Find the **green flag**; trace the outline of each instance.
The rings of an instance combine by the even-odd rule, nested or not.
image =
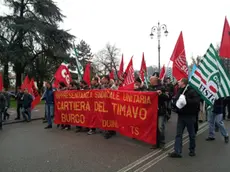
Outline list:
[[[74,71],[70,70],[72,71],[69,72],[76,73],[79,75],[79,79],[82,78],[84,71],[83,67],[80,62],[79,63],[77,56],[78,58],[78,51],[75,47],[74,49],[74,51],[76,58],[75,56],[76,62],[76,70]]]
[[[216,99],[218,99],[224,97],[230,96],[230,86],[229,88],[230,81],[228,76],[221,62],[217,52],[213,46],[212,44],[211,44],[205,55],[202,57],[200,62],[195,71],[192,75],[190,80],[189,81],[189,85],[191,85],[201,96],[206,102],[209,105],[213,105]]]

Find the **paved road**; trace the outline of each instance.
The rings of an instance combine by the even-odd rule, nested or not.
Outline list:
[[[31,119],[33,120],[40,119],[44,117],[44,105],[39,105],[35,107],[32,111]],[[8,112],[10,115],[10,117],[8,121],[7,119],[4,123],[3,121],[3,124],[8,124],[22,122],[23,118],[21,115],[21,120],[13,120],[17,117],[17,113],[15,108],[10,108],[8,111]]]
[[[74,131],[64,131],[54,128],[50,130],[43,130],[45,124],[42,124],[41,121],[34,121],[30,123],[21,123],[4,126],[4,130],[0,134],[0,172],[32,172],[30,171],[39,172],[115,172],[120,170],[120,172],[130,171],[134,171],[156,157],[161,155],[163,152],[159,150],[151,150],[150,145],[134,140],[120,136],[119,135],[106,141],[100,134],[89,136],[85,133],[74,133]],[[168,124],[167,133],[167,142],[173,140],[175,133],[176,117],[174,116]],[[168,144],[169,149],[173,144]],[[156,170],[158,172],[158,169],[156,165]]]

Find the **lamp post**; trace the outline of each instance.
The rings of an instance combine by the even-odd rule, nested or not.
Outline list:
[[[152,40],[153,38],[156,34],[158,41],[158,68],[160,74],[160,47],[161,49],[160,42],[162,31],[165,35],[166,37],[168,34],[167,26],[164,24],[160,24],[159,21],[157,26],[153,26],[151,29],[151,33],[150,36]]]

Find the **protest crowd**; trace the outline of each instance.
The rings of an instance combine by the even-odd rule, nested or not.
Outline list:
[[[124,92],[138,93],[142,92],[147,94],[153,92],[157,94],[156,116],[156,143],[151,147],[165,149],[165,130],[167,123],[170,119],[172,113],[178,114],[177,124],[175,136],[174,152],[170,153],[169,157],[178,158],[182,157],[182,139],[185,126],[187,129],[190,141],[189,148],[189,156],[196,156],[196,135],[198,131],[198,124],[208,120],[209,128],[209,134],[206,141],[211,141],[215,140],[215,132],[219,130],[222,135],[225,143],[229,143],[229,135],[224,124],[224,120],[230,120],[230,99],[229,78],[220,64],[219,58],[222,57],[215,50],[211,44],[207,52],[203,57],[199,65],[194,67],[193,71],[189,72],[184,51],[184,47],[177,47],[183,45],[182,31],[172,55],[170,59],[173,63],[173,76],[177,82],[172,82],[171,76],[166,76],[166,72],[163,67],[160,72],[155,72],[149,77],[146,76],[147,71],[143,53],[141,68],[138,77],[134,78],[134,73],[132,57],[125,71],[123,71],[123,57],[116,78],[113,69],[110,74],[103,76],[90,76],[90,64],[87,64],[84,72],[80,71],[78,65],[78,73],[81,79],[78,81],[73,81],[68,67],[63,64],[57,69],[52,82],[47,81],[45,84],[45,90],[42,96],[37,93],[33,80],[29,82],[27,77],[15,96],[17,103],[17,116],[15,120],[23,118],[25,122],[31,122],[31,112],[34,106],[41,100],[45,100],[45,112],[43,122],[48,124],[44,129],[50,129],[54,127],[53,118],[58,128],[62,130],[70,130],[74,128],[76,132],[86,132],[89,136],[98,133],[102,133],[105,139],[109,139],[116,135],[116,130],[111,130],[77,125],[60,123],[56,120],[57,114],[55,113],[57,108],[55,96],[56,92],[65,92],[70,91],[75,92],[99,90],[108,90]],[[10,106],[10,98],[12,95],[5,91],[0,92],[0,129],[2,129],[2,121],[8,120],[10,115],[7,111]],[[218,75],[217,80],[211,78],[208,76],[214,73]],[[175,51],[178,49],[183,49],[183,52]],[[219,64],[215,67],[214,61]],[[63,76],[63,70],[67,71]],[[211,79],[211,85],[208,85]]]

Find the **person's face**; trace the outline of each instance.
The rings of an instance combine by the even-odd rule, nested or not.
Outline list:
[[[28,89],[26,89],[25,88],[24,93],[28,94]]]
[[[183,83],[182,78],[179,82],[178,80],[178,84],[179,88],[184,88],[185,84]]]
[[[158,78],[154,76],[150,78],[150,84],[152,85],[156,85],[158,80]]]
[[[46,83],[46,87],[49,88],[52,86],[48,83]]]
[[[141,86],[141,83],[139,82],[135,82],[135,85],[139,87]]]
[[[91,84],[94,85],[97,83],[95,79],[92,79]]]
[[[170,83],[171,81],[172,80],[168,79],[167,78],[166,83]]]

